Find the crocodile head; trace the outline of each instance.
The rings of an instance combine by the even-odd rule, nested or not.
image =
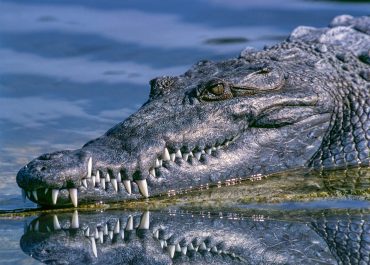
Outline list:
[[[228,180],[275,172],[307,165],[322,147],[322,143],[332,120],[336,98],[331,92],[336,76],[334,69],[322,71],[323,63],[317,64],[318,59],[313,52],[307,52],[309,46],[302,43],[284,43],[267,50],[244,53],[240,58],[219,62],[201,61],[184,74],[176,77],[162,77],[152,80],[149,100],[135,113],[109,130],[102,136],[85,144],[81,149],[45,154],[35,159],[20,170],[17,176],[17,183],[26,193],[30,199],[42,205],[63,205],[104,201],[111,202],[157,195],[197,187],[221,183]]]

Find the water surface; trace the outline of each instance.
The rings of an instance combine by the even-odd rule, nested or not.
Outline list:
[[[181,74],[200,59],[220,60],[237,56],[242,49],[248,46],[258,48],[281,41],[299,24],[318,27],[327,25],[333,17],[340,14],[369,15],[370,5],[367,1],[314,1],[292,0],[282,1],[200,0],[126,1],[42,0],[24,1],[20,0],[8,1],[0,0],[0,204],[0,210],[36,208],[32,202],[23,203],[20,192],[15,183],[15,176],[20,167],[39,154],[64,149],[78,148],[91,138],[97,137],[139,108],[147,99],[149,91],[148,81],[156,76]],[[264,198],[256,189],[256,197],[240,195],[232,211],[249,208],[262,208],[271,211],[275,206],[282,210],[322,208],[369,208],[366,200],[348,200],[348,195],[357,196],[367,200],[366,183],[357,181],[363,189],[346,186],[333,188],[327,182],[320,186],[324,190],[308,191],[311,196],[324,197],[328,190],[330,196],[341,196],[338,200],[323,200],[301,205],[293,202],[276,204],[256,204],[261,197],[260,203],[275,201]],[[29,257],[20,249],[19,242],[23,233],[23,224],[37,215],[32,213],[32,217],[0,220],[1,233],[5,239],[0,246],[0,264],[39,264],[36,260]],[[282,188],[284,194],[292,194],[293,198],[298,200],[305,195],[298,196],[293,187],[288,192]],[[291,199],[278,193],[274,199]],[[212,205],[206,204],[202,210],[206,211]]]

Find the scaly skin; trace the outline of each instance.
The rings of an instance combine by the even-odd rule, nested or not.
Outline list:
[[[234,178],[245,178],[258,174],[265,174],[303,167],[324,168],[346,167],[350,165],[369,164],[370,114],[369,84],[370,76],[369,62],[370,21],[368,17],[354,18],[347,16],[339,16],[332,21],[331,27],[319,29],[300,27],[293,31],[288,40],[262,51],[244,50],[240,57],[220,62],[201,61],[184,74],[176,77],[163,77],[152,80],[149,100],[134,114],[111,129],[101,137],[91,141],[78,150],[57,152],[40,156],[21,169],[17,176],[17,182],[31,200],[41,205],[58,206],[102,201],[111,202],[146,197],[193,187],[215,184]]]

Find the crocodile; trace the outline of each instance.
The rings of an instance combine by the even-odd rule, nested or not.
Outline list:
[[[280,213],[272,217],[256,212],[252,215],[229,212],[190,212],[182,210],[171,210],[167,212],[108,211],[103,213],[89,212],[79,214],[76,210],[72,213],[43,214],[28,224],[20,241],[20,246],[25,253],[44,264],[188,264],[369,264],[370,248],[369,232],[370,218],[369,213],[358,211],[350,212],[346,210],[337,212],[320,211],[299,217],[285,216]]]
[[[138,111],[106,132],[103,136],[88,142],[80,149],[60,151],[39,156],[19,170],[16,180],[26,197],[42,206],[54,207],[103,202],[116,202],[144,198],[201,187],[206,188],[233,180],[238,180],[298,168],[327,169],[369,165],[370,113],[370,17],[355,17],[343,15],[334,18],[328,27],[320,28],[300,26],[293,31],[287,40],[262,50],[247,48],[236,58],[218,62],[204,60],[197,63],[182,75],[158,77],[150,81],[150,97]]]

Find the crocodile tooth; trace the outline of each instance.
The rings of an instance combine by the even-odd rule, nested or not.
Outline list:
[[[173,258],[175,253],[175,245],[168,245],[167,249],[169,254],[171,258]]]
[[[157,240],[159,237],[159,229],[154,232],[154,236]]]
[[[154,164],[154,168],[155,166],[156,168],[161,166],[161,165],[158,159],[157,158]]]
[[[163,161],[169,161],[170,160],[170,156],[169,152],[167,148],[165,148],[163,152],[162,157]]]
[[[120,172],[119,171],[117,178],[117,182],[120,183],[122,182],[122,177]]]
[[[174,162],[176,157],[176,155],[177,154],[173,153],[171,154],[170,155],[170,160]]]
[[[95,239],[98,239],[99,237],[99,232],[96,226],[94,235]]]
[[[178,242],[176,245],[175,251],[176,249],[176,252],[181,252],[181,248]]]
[[[113,238],[113,231],[108,231],[108,234],[111,241]]]
[[[27,191],[27,197],[30,198],[31,198],[31,192],[29,191]]]
[[[191,243],[187,246],[188,250],[195,250],[192,243]]]
[[[145,211],[147,212],[144,212],[141,218],[140,224],[139,227],[140,229],[144,229],[148,230],[149,229],[150,221],[149,211]]]
[[[82,184],[86,189],[87,187],[87,179],[82,179]]]
[[[108,226],[106,223],[104,226],[103,233],[104,235],[108,235]]]
[[[205,154],[205,152],[203,148],[201,151],[201,154]]]
[[[69,192],[72,203],[75,206],[73,207],[77,207],[78,203],[78,199],[77,190],[76,188],[72,188],[68,190],[70,191]]]
[[[104,238],[103,231],[99,231],[99,240],[102,245],[104,242]]]
[[[128,194],[131,194],[131,184],[130,180],[123,180],[123,184]]]
[[[177,150],[176,154],[174,155],[178,158],[182,158],[182,154],[180,150]]]
[[[211,155],[212,149],[210,148],[206,149],[205,152],[209,155]]]
[[[53,224],[54,230],[60,230],[61,228],[57,215],[53,215]]]
[[[160,159],[158,160],[159,162],[160,167],[162,167],[163,162],[164,161]]]
[[[187,247],[185,246],[186,247],[182,247],[181,250],[182,254],[185,255],[186,255],[187,251]]]
[[[97,257],[97,249],[95,239],[94,237],[90,237],[90,239],[92,247],[92,251],[95,257]]]
[[[189,156],[194,157],[194,156],[193,152],[189,152]]]
[[[86,237],[89,237],[90,235],[90,228],[88,227],[85,231],[84,233]]]
[[[88,161],[88,169],[87,178],[91,178],[92,172],[92,157],[90,157]]]
[[[105,190],[106,186],[105,188],[105,178],[100,178],[100,184],[102,189]]]
[[[162,250],[164,248],[165,244],[163,244],[167,241],[161,240],[160,239],[160,243]]]
[[[153,176],[154,177],[156,177],[155,169],[153,168],[151,168],[149,172],[149,174]]]
[[[136,180],[135,182],[137,183],[139,190],[142,195],[143,196],[148,199],[149,195],[147,184],[147,180],[145,179],[143,180]]]
[[[217,253],[218,251],[216,246],[214,246],[211,248],[211,252]]]
[[[195,155],[196,159],[199,160],[200,160],[201,156],[201,152],[196,152]]]
[[[187,161],[189,156],[189,154],[188,153],[184,153],[183,156],[183,160]]]
[[[127,223],[125,229],[125,230],[129,231],[133,230],[133,217],[130,215],[128,218]]]
[[[118,219],[115,225],[114,229],[114,233],[117,234],[120,232],[120,224],[119,219]]]
[[[58,198],[59,190],[57,189],[52,189],[52,201],[53,205],[57,205],[56,204]]]
[[[38,201],[37,191],[35,190],[33,190],[32,193],[33,196],[36,201]]]
[[[92,182],[94,188],[96,184],[96,176],[92,176]]]
[[[22,195],[22,199],[25,204],[26,201],[26,193],[24,189],[21,189]]]
[[[200,250],[207,250],[207,248],[204,242],[203,241],[199,247]]]
[[[106,175],[106,179],[105,180],[106,182],[110,182],[110,176],[108,172]]]
[[[116,193],[117,191],[118,193],[118,186],[117,179],[113,179],[112,177],[111,182],[111,183]]]
[[[72,216],[71,227],[71,228],[75,229],[79,228],[79,221],[78,212],[76,211],[75,210]]]
[[[45,188],[44,194],[46,195],[48,193],[49,189],[50,188]]]
[[[212,147],[211,149],[212,151],[216,151],[218,149],[216,147]]]
[[[101,172],[97,171],[96,178],[96,183],[99,183],[100,181],[100,173]]]

